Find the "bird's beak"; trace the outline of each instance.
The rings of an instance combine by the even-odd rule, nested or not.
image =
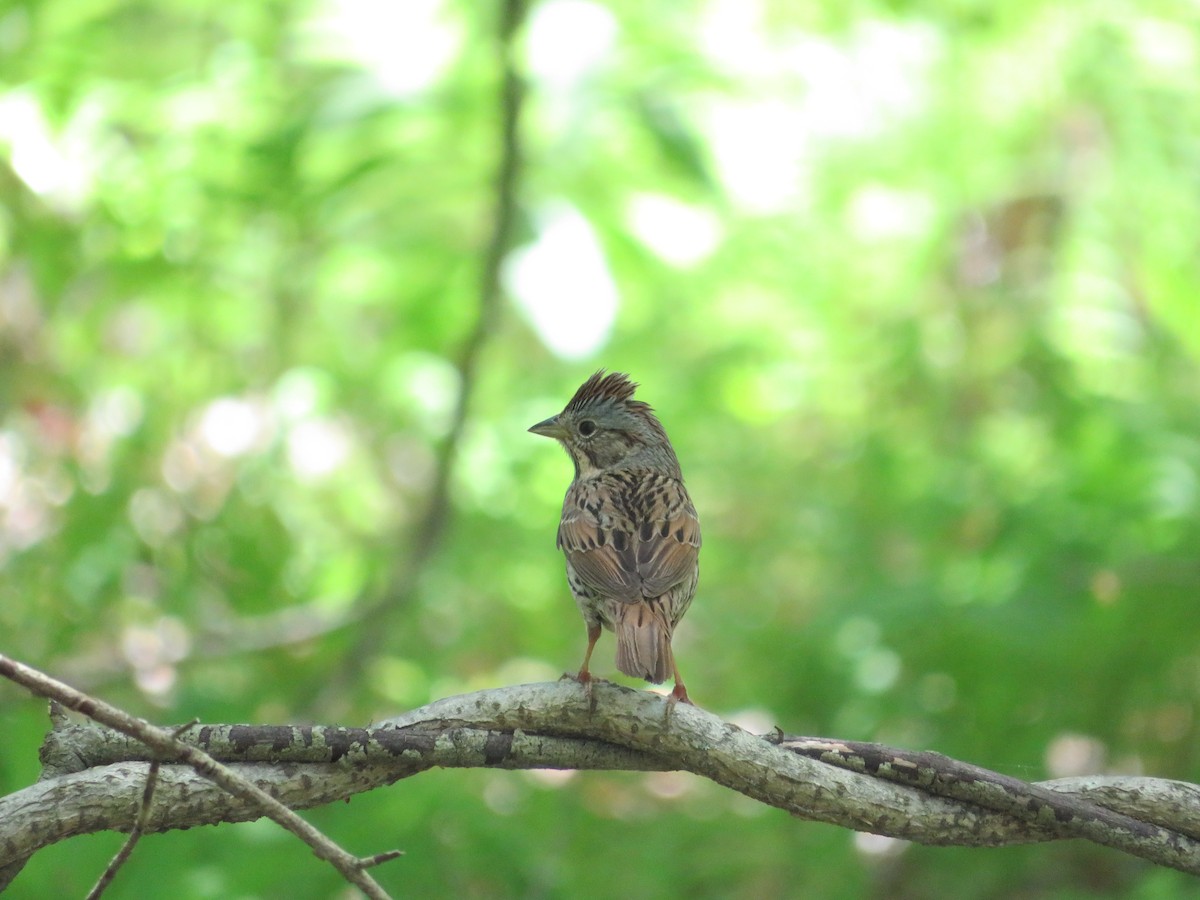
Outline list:
[[[558,416],[553,416],[530,427],[528,431],[538,435],[544,436],[562,440],[567,435],[566,429],[559,422]]]

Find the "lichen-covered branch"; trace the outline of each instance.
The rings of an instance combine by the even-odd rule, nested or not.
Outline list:
[[[703,710],[611,684],[595,683],[589,695],[574,681],[498,688],[441,700],[369,729],[304,726],[197,726],[184,737],[296,810],[311,807],[385,785],[433,767],[552,768],[690,771],[797,816],[930,844],[988,846],[1080,837],[1200,875],[1200,787],[1156,779],[1079,779],[1031,785],[933,754],[911,754],[877,745],[750,734]],[[148,754],[136,743],[90,726],[57,727],[42,748],[47,780],[0,800],[0,865],[75,834],[132,827],[144,778]],[[145,830],[153,831],[256,818],[259,811],[182,767],[164,764]],[[890,768],[917,771],[889,781]],[[942,795],[963,788],[975,792],[958,798]]]
[[[0,653],[0,675],[139,742],[146,747],[148,763],[139,781],[142,798],[130,809],[134,819],[126,830],[137,828],[145,831],[153,806],[152,793],[146,789],[146,779],[159,776],[160,760],[172,760],[187,766],[192,773],[229,795],[252,805],[260,816],[267,816],[310,846],[315,855],[333,865],[348,882],[360,888],[368,898],[387,898],[386,892],[364,870],[399,854],[391,852],[368,858],[355,857],[344,850],[272,795],[193,745],[182,742],[178,733],[159,728],[103,701],[83,693]],[[19,872],[28,854],[0,859],[0,891]],[[85,818],[94,815],[93,811],[78,805],[78,800],[89,801],[85,794],[63,808],[65,813]],[[61,709],[52,704],[52,720],[62,722]],[[0,847],[7,846],[7,836],[0,832]],[[37,820],[27,826],[37,829]]]

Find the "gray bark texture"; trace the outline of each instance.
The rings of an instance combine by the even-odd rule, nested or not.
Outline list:
[[[928,752],[909,752],[872,744],[747,732],[697,707],[599,681],[585,689],[572,680],[498,688],[444,699],[371,727],[196,725],[181,736],[296,810],[314,807],[393,783],[433,767],[546,768],[591,770],[688,771],[801,818],[933,845],[995,846],[1070,838],[1085,839],[1174,868],[1200,875],[1200,786],[1161,779],[1122,777],[1077,778],[1031,784]],[[89,724],[67,724],[58,718],[42,749],[43,777],[38,783],[0,799],[0,881],[40,848],[73,836],[103,830],[128,831],[137,819],[151,755],[135,739]],[[186,765],[163,763],[146,824],[149,832],[256,819],[263,813],[250,802],[230,794]]]

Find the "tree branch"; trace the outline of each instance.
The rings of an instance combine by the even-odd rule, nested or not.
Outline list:
[[[700,709],[600,681],[588,695],[570,681],[499,688],[441,700],[370,729],[305,726],[197,726],[183,736],[294,809],[321,805],[437,767],[688,770],[797,816],[933,845],[994,846],[1081,837],[1193,874],[1200,874],[1200,786],[1155,779],[1076,779],[1032,785],[930,753],[915,754],[878,745],[748,733]],[[95,727],[58,725],[42,748],[47,780],[0,800],[0,865],[77,833],[133,826],[145,777],[147,753],[134,742]],[[146,831],[257,818],[262,812],[253,803],[227,795],[186,768],[163,764]]]
[[[38,671],[0,654],[0,674],[41,696],[48,697],[96,721],[137,740],[152,753],[151,763],[156,769],[158,759],[174,759],[186,764],[199,775],[255,808],[259,815],[266,815],[307,843],[318,857],[331,863],[348,881],[361,889],[368,897],[386,900],[387,894],[364,870],[384,859],[377,856],[365,860],[349,854],[271,795],[197,748],[182,741],[175,733],[152,725],[102,701],[82,693]],[[128,830],[145,826],[154,799],[146,795],[143,787],[143,800],[131,810],[135,817]],[[0,866],[23,865],[23,858],[0,860]],[[151,774],[148,766],[138,783],[144,785]],[[393,853],[384,857],[391,858],[399,854]]]

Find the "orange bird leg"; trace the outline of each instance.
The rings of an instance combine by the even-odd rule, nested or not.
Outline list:
[[[595,646],[601,635],[602,629],[600,624],[593,625],[589,625],[587,630],[588,638],[588,645],[582,665],[576,677],[576,680],[585,684],[591,681],[592,677],[589,671],[589,663]]]
[[[673,676],[675,684],[670,696],[672,700],[680,701],[690,705],[694,705],[690,699],[676,663],[672,654],[672,662]]]

